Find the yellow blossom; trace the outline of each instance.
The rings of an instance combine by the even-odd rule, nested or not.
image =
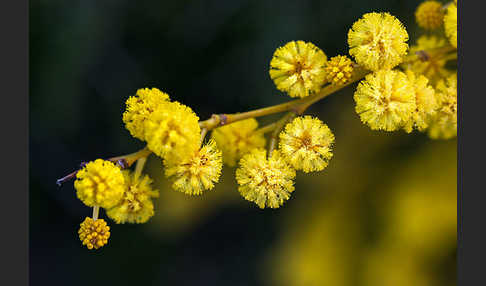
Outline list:
[[[265,139],[264,134],[259,132],[255,133],[254,131],[258,128],[258,121],[252,117],[248,119],[239,121],[218,128],[213,131],[211,136],[216,142],[219,148],[221,149],[223,157],[223,162],[229,166],[235,166],[238,160],[252,149],[257,148],[261,148],[265,146]]]
[[[280,139],[279,148],[284,158],[297,170],[302,170],[305,172],[320,171],[327,167],[329,161],[332,157],[332,145],[335,139],[333,134],[327,125],[317,118],[313,118],[310,116],[296,118],[285,126],[285,130],[280,133]]]
[[[84,245],[89,249],[98,249],[103,246],[106,245],[110,236],[110,228],[104,220],[102,219],[93,220],[92,218],[86,217],[84,221],[80,224],[80,228],[78,231],[79,237],[83,245]]]
[[[355,22],[348,33],[349,54],[354,57],[357,63],[373,71],[384,69],[390,69],[401,63],[402,57],[406,54],[408,46],[406,42],[408,39],[408,34],[405,28],[399,20],[388,13],[373,13],[364,14],[362,18]]]
[[[299,41],[292,41],[281,47],[276,50],[270,63],[270,69],[269,73],[277,88],[282,91],[287,92],[290,97],[305,97],[320,90],[325,81],[325,73],[324,68],[327,58],[324,52],[313,44],[309,42]]]
[[[353,62],[346,56],[337,55],[339,56],[332,57],[327,63],[325,68],[326,76],[327,81],[333,84],[339,85],[340,84],[344,84],[349,81],[352,75],[353,69]]]
[[[457,48],[457,8],[456,4],[451,4],[448,6],[446,14],[444,18],[444,24],[445,32],[450,42],[453,47]]]
[[[138,89],[135,96],[130,96],[126,102],[126,110],[123,114],[123,121],[132,136],[139,139],[144,140],[144,122],[155,109],[162,104],[168,102],[170,96],[156,88],[149,89],[149,88]]]
[[[175,161],[190,157],[199,146],[200,136],[200,128],[198,122],[199,118],[190,108],[177,102],[170,102],[160,106],[152,112],[145,122],[145,137],[149,149],[157,155],[167,160]]]
[[[216,144],[214,140],[211,140],[199,150],[195,151],[189,159],[178,162],[166,163],[165,175],[173,181],[172,187],[176,190],[191,195],[201,195],[205,190],[209,190],[214,187],[214,183],[218,182],[221,173],[222,165],[222,158],[221,151],[217,149]]]
[[[420,131],[424,131],[428,126],[428,119],[435,114],[435,110],[437,107],[437,102],[435,98],[435,92],[433,88],[428,84],[428,80],[425,76],[421,75],[417,76],[411,71],[406,72],[408,78],[414,89],[416,105],[416,108],[413,112],[412,116],[409,120],[405,125],[404,128],[407,133],[410,133],[414,128]]]
[[[457,136],[457,75],[455,74],[439,82],[436,87],[436,98],[439,106],[436,113],[432,118],[429,124],[428,133],[429,137],[433,139],[449,139]]]
[[[420,4],[417,8],[415,13],[415,17],[418,25],[423,28],[428,30],[432,30],[441,27],[443,20],[444,14],[442,10],[442,5],[440,2],[433,0],[429,1],[425,1]]]
[[[124,192],[124,178],[121,171],[114,163],[100,159],[95,159],[97,160],[88,163],[80,170],[76,173],[76,181],[74,182],[74,186],[77,191],[77,196],[82,202],[88,206],[100,206],[104,208],[110,208],[117,204],[122,197]]]
[[[371,130],[377,130],[394,131],[403,127],[411,117],[413,112],[416,108],[414,90],[407,77],[403,72],[388,70],[381,70],[372,74],[368,74],[363,81],[360,82],[354,95],[354,99],[356,103],[356,111],[363,122],[370,126]]]
[[[239,185],[238,189],[241,195],[247,200],[255,203],[262,209],[266,207],[277,208],[281,206],[284,202],[290,198],[290,194],[294,191],[293,180],[296,174],[294,169],[285,161],[278,150],[274,150],[270,158],[266,157],[267,152],[263,149],[253,149],[251,152],[243,156],[239,163],[239,167],[236,171],[236,179]]]
[[[114,220],[117,223],[146,223],[154,214],[154,207],[152,199],[159,196],[158,190],[153,190],[151,186],[152,181],[148,175],[141,175],[125,170],[122,172],[125,179],[125,191],[123,197],[117,205],[111,208],[106,211],[107,216]]]

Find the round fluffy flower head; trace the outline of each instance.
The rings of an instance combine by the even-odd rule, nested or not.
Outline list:
[[[152,199],[159,196],[158,190],[153,190],[151,186],[152,181],[148,175],[138,175],[127,170],[123,170],[123,174],[125,179],[125,191],[123,197],[117,205],[107,210],[106,214],[117,223],[146,223],[154,214],[154,207]]]
[[[89,249],[97,249],[107,244],[108,240],[110,236],[110,228],[104,220],[102,219],[93,220],[92,218],[86,217],[84,221],[80,224],[80,228],[78,231],[79,237],[83,245],[85,245]]]
[[[447,11],[446,14],[444,18],[444,24],[445,32],[450,42],[453,47],[457,48],[457,8],[456,4],[451,4],[447,7]]]
[[[153,111],[160,105],[165,103],[169,100],[169,96],[165,93],[156,88],[149,89],[149,88],[138,89],[135,96],[130,96],[126,102],[126,109],[123,115],[123,121],[125,126],[133,137],[143,140],[145,140],[144,135],[144,122]]]
[[[218,182],[221,173],[222,165],[222,156],[221,151],[217,149],[216,144],[214,140],[211,140],[199,150],[195,151],[189,159],[177,162],[165,162],[166,164],[165,174],[173,181],[172,187],[176,190],[191,195],[201,195],[205,190],[209,190],[214,187],[214,183]]]
[[[269,73],[277,88],[282,91],[287,92],[292,97],[305,97],[320,90],[325,81],[325,73],[324,68],[327,58],[324,52],[313,44],[309,42],[299,41],[292,41],[281,47],[276,50],[270,63],[270,69]]]
[[[362,122],[368,125],[373,130],[377,130],[394,131],[400,129],[411,118],[412,114],[416,107],[415,100],[415,95],[413,86],[408,80],[406,75],[402,72],[391,70],[381,70],[372,74],[368,74],[363,81],[360,82],[354,95],[354,99],[356,103],[356,111],[359,115]]]
[[[310,116],[296,118],[285,126],[285,130],[280,133],[280,140],[279,147],[282,154],[290,165],[297,170],[302,170],[305,172],[320,171],[327,167],[329,161],[332,157],[332,145],[335,139],[333,134],[327,125],[317,118],[313,118]]]
[[[125,183],[123,175],[120,169],[112,162],[100,159],[95,159],[97,160],[88,163],[80,170],[76,173],[76,181],[74,182],[74,186],[77,191],[77,197],[85,204],[91,207],[96,206],[100,206],[104,208],[110,208],[117,204],[122,197],[125,189]]]
[[[352,75],[353,69],[353,62],[346,56],[337,55],[339,56],[332,57],[327,63],[325,69],[327,82],[338,85],[347,83],[350,79]]]
[[[439,82],[436,87],[436,98],[439,106],[435,115],[429,124],[428,133],[429,137],[433,139],[449,139],[457,136],[457,75],[455,74]]]
[[[349,54],[354,57],[357,63],[373,71],[384,69],[390,69],[401,63],[402,57],[406,54],[408,46],[406,42],[408,39],[408,35],[406,29],[398,19],[388,13],[373,13],[364,14],[362,18],[355,22],[348,33]]]
[[[153,111],[145,122],[145,137],[149,149],[157,155],[165,159],[172,160],[184,159],[191,156],[195,150],[199,148],[200,134],[200,128],[198,122],[199,118],[190,108],[177,102],[168,102],[167,104],[163,104]]]
[[[407,133],[410,133],[414,128],[420,131],[424,131],[428,126],[428,122],[429,118],[435,114],[435,110],[437,107],[437,102],[435,98],[435,92],[433,88],[428,84],[428,79],[422,75],[416,76],[412,71],[408,70],[406,73],[409,80],[414,89],[416,105],[416,108],[413,112],[411,117],[407,123],[405,124],[404,128]]]
[[[426,1],[421,3],[417,8],[415,14],[416,20],[418,25],[423,28],[428,30],[432,30],[441,27],[443,22],[444,14],[442,10],[442,5],[440,2],[432,0],[433,1]]]
[[[214,129],[211,136],[216,142],[219,148],[221,149],[223,157],[223,162],[229,166],[235,166],[238,160],[246,153],[255,148],[263,148],[265,145],[265,138],[263,133],[255,133],[254,131],[258,128],[258,124],[257,120],[253,118],[239,121]]]
[[[254,149],[243,157],[239,162],[240,166],[236,171],[236,179],[239,185],[238,189],[241,195],[247,200],[255,203],[262,209],[266,207],[277,208],[281,206],[284,202],[290,198],[290,194],[294,191],[293,180],[296,174],[295,170],[285,161],[278,150],[274,150],[271,157],[267,158],[267,152],[263,149]]]

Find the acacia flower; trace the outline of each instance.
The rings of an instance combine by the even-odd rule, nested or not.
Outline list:
[[[219,148],[222,150],[223,162],[229,166],[235,166],[238,160],[252,149],[257,148],[263,148],[265,145],[265,139],[264,134],[259,132],[255,133],[254,131],[258,128],[258,121],[254,118],[251,118],[239,121],[214,129],[211,136],[216,142]]]
[[[290,194],[294,191],[293,180],[296,174],[295,170],[285,161],[278,150],[274,150],[271,157],[267,158],[267,152],[263,149],[253,149],[251,152],[243,156],[239,163],[239,167],[236,171],[236,179],[239,185],[238,189],[241,195],[247,200],[255,203],[262,209],[266,207],[277,208],[281,206],[284,202],[290,198]]]
[[[305,97],[320,90],[325,81],[325,73],[324,68],[327,58],[326,54],[320,49],[310,42],[298,41],[292,41],[281,47],[276,50],[270,63],[270,69],[269,74],[278,89],[288,93],[290,97]]]
[[[432,118],[429,124],[428,132],[428,136],[433,139],[449,139],[457,136],[457,75],[455,74],[439,82],[436,87],[436,98],[439,106],[436,113]]]
[[[111,208],[106,211],[107,216],[114,220],[117,224],[124,223],[146,223],[154,214],[154,207],[152,199],[159,196],[158,190],[153,190],[151,186],[152,180],[148,175],[141,175],[133,173],[128,170],[124,170],[123,173],[125,181],[125,191],[123,197],[116,206]]]
[[[123,121],[132,136],[141,140],[145,140],[144,133],[144,122],[153,111],[159,106],[169,101],[169,96],[165,93],[156,88],[148,89],[150,88],[144,88],[142,89],[138,89],[135,96],[130,96],[126,102],[126,109],[123,115]]]
[[[191,157],[185,160],[178,162],[166,162],[165,175],[173,181],[172,187],[176,190],[191,195],[199,195],[203,193],[203,191],[212,189],[214,187],[214,183],[218,182],[221,173],[222,165],[222,158],[221,151],[217,149],[216,144],[214,140],[208,140],[210,141],[199,150],[195,151]]]
[[[428,126],[428,122],[429,118],[435,114],[435,110],[437,107],[437,102],[435,98],[435,92],[433,88],[428,84],[428,80],[425,76],[421,75],[416,75],[411,71],[406,71],[407,77],[414,89],[415,96],[416,108],[413,112],[411,117],[407,123],[405,124],[404,129],[409,134],[414,128],[420,131],[424,131]]]
[[[200,128],[198,122],[199,118],[190,108],[178,102],[169,102],[160,106],[150,114],[145,123],[145,138],[147,142],[147,146],[152,152],[166,160],[172,160],[177,161],[191,156],[195,150],[199,148],[200,134]]]
[[[332,57],[327,63],[325,68],[326,76],[327,81],[333,84],[339,85],[344,84],[349,81],[352,75],[353,71],[353,62],[346,56],[337,55],[339,56]]]
[[[86,217],[84,221],[80,224],[80,228],[78,231],[79,237],[83,245],[84,245],[89,249],[98,249],[103,246],[106,245],[110,236],[110,228],[104,220],[102,219],[93,220],[92,218]]]
[[[406,54],[408,46],[406,42],[409,38],[406,30],[402,23],[396,18],[388,13],[373,13],[364,14],[362,18],[355,22],[348,33],[349,54],[354,57],[357,63],[373,71],[384,69],[390,69],[401,63],[402,57]]]
[[[433,0],[429,1],[425,1],[420,4],[417,8],[415,13],[415,17],[418,25],[423,28],[428,30],[432,30],[441,27],[443,22],[444,14],[442,10],[442,5],[440,2]]]
[[[332,145],[335,139],[333,134],[327,125],[317,118],[313,118],[310,116],[296,118],[285,126],[285,130],[280,133],[280,139],[279,148],[284,158],[297,170],[302,170],[305,172],[320,171],[327,167],[329,161],[332,157]]]
[[[100,159],[95,159],[97,160],[88,163],[80,170],[76,173],[76,181],[74,182],[74,186],[77,191],[77,196],[82,202],[88,206],[100,206],[104,208],[110,208],[117,204],[122,197],[124,192],[125,183],[123,175],[120,169],[112,162]]]
[[[411,117],[413,112],[416,108],[414,90],[406,75],[402,72],[391,70],[381,70],[372,74],[368,74],[363,81],[360,82],[354,95],[354,99],[356,103],[356,111],[359,115],[362,122],[366,124],[373,130],[377,130],[394,131],[400,129]]]
[[[447,11],[446,14],[444,18],[444,24],[445,32],[450,42],[453,47],[457,48],[457,7],[455,3],[453,5],[452,3],[447,7]]]

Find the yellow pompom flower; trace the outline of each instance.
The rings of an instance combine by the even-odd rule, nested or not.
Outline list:
[[[360,82],[354,95],[354,99],[356,103],[356,111],[359,115],[362,122],[366,124],[373,130],[395,131],[403,127],[411,117],[413,112],[416,108],[414,88],[407,78],[407,76],[402,72],[391,70],[381,70],[372,74],[368,74],[363,81]]]
[[[344,84],[348,82],[352,76],[353,70],[353,62],[346,56],[337,55],[339,56],[332,57],[327,63],[325,68],[326,76],[327,81],[333,84],[339,85]]]
[[[443,22],[444,14],[442,10],[442,4],[437,1],[432,0],[430,1],[425,1],[420,4],[417,8],[415,14],[416,20],[418,25],[423,28],[428,30],[432,30],[441,27]]]
[[[123,121],[132,136],[141,140],[145,140],[144,133],[144,124],[149,115],[161,105],[169,101],[169,96],[165,93],[156,88],[149,89],[149,88],[138,89],[135,96],[130,96],[126,102],[126,109],[123,115]]]
[[[111,208],[106,211],[107,216],[114,220],[117,224],[124,223],[146,223],[154,214],[154,205],[152,199],[159,196],[159,190],[153,190],[151,186],[152,180],[148,175],[138,175],[127,170],[123,170],[123,174],[125,179],[125,191],[123,197],[117,205]]]
[[[444,24],[445,32],[450,42],[453,47],[457,48],[457,8],[456,4],[451,4],[447,7],[447,11],[446,14],[444,18]]]
[[[214,183],[218,182],[221,174],[222,164],[222,155],[220,150],[218,150],[214,140],[209,140],[201,149],[194,152],[191,158],[178,162],[174,162],[166,163],[165,175],[173,181],[172,187],[176,190],[191,195],[201,195],[205,190],[209,190],[214,187]]]
[[[102,219],[93,220],[92,218],[86,217],[84,221],[80,224],[80,228],[78,231],[79,237],[83,245],[84,245],[89,249],[98,249],[108,243],[108,239],[110,236],[110,228],[104,220]]]
[[[290,198],[290,194],[294,191],[293,180],[296,174],[295,170],[285,161],[278,150],[274,150],[271,157],[267,158],[267,152],[263,149],[253,149],[251,152],[243,156],[239,163],[239,167],[236,171],[236,179],[239,185],[238,189],[241,195],[247,200],[255,203],[262,209],[266,207],[277,208],[281,206],[284,202]]]
[[[265,145],[265,139],[264,134],[259,132],[257,133],[253,132],[258,128],[258,121],[253,118],[249,118],[226,125],[213,130],[211,137],[215,140],[219,148],[221,149],[224,163],[229,166],[235,166],[238,160],[246,153],[255,148],[263,148]]]
[[[415,96],[416,108],[413,112],[411,117],[407,123],[405,124],[404,129],[409,134],[414,128],[420,131],[424,131],[428,126],[428,121],[430,117],[434,115],[437,107],[437,102],[435,98],[435,92],[433,88],[428,84],[428,80],[425,76],[421,75],[416,76],[411,70],[406,71],[408,79],[412,85],[414,89]]]
[[[455,74],[439,82],[436,87],[436,98],[439,106],[436,113],[432,118],[428,130],[428,136],[433,139],[449,139],[457,136],[457,75]]]
[[[145,122],[145,138],[149,149],[157,155],[164,159],[177,161],[192,156],[193,152],[198,149],[200,138],[200,128],[198,123],[199,119],[197,115],[188,107],[178,102],[169,102],[160,106],[152,112]]]
[[[292,41],[281,47],[276,50],[270,63],[270,69],[269,73],[277,88],[282,91],[287,92],[290,97],[298,97],[302,98],[308,96],[312,93],[318,92],[325,81],[325,74],[324,67],[327,60],[326,54],[320,49],[310,42],[298,41]]]
[[[356,62],[370,70],[375,71],[382,69],[390,69],[401,63],[402,57],[406,54],[408,46],[406,42],[408,39],[408,34],[402,23],[396,18],[388,13],[373,13],[364,14],[362,18],[355,22],[348,33],[349,54],[355,58]]]
[[[74,186],[77,191],[77,197],[85,204],[91,207],[96,206],[100,206],[104,208],[110,208],[117,204],[122,197],[125,189],[125,183],[123,175],[120,169],[112,162],[100,159],[95,159],[97,160],[88,163],[80,170],[76,173],[76,181],[74,182]]]
[[[279,136],[280,137],[279,148],[284,158],[297,170],[302,170],[307,173],[314,171],[320,171],[326,168],[333,155],[332,150],[332,145],[335,139],[333,134],[327,125],[317,118],[313,118],[309,116],[295,118],[292,122],[287,124]]]

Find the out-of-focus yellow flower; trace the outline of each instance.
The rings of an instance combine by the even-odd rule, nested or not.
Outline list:
[[[354,99],[356,103],[356,111],[359,115],[363,123],[367,124],[372,130],[377,130],[394,131],[400,129],[408,122],[416,108],[414,88],[407,78],[407,76],[402,72],[391,70],[381,70],[372,74],[368,74],[363,81],[360,82],[354,95]]]
[[[353,71],[353,62],[346,56],[337,55],[339,56],[332,57],[327,63],[325,68],[326,76],[327,81],[333,84],[339,85],[340,84],[344,84],[349,81],[352,75]]]
[[[449,139],[457,136],[457,75],[455,74],[446,79],[439,82],[436,87],[436,98],[439,107],[436,113],[432,118],[429,124],[428,133],[429,137],[433,139]]]
[[[324,67],[327,60],[326,54],[320,49],[310,42],[298,41],[292,41],[281,47],[276,50],[270,63],[270,69],[269,73],[277,88],[282,91],[287,92],[290,97],[305,97],[320,90],[325,81],[325,72]]]
[[[444,18],[444,24],[445,32],[450,42],[453,47],[457,48],[457,8],[456,4],[451,4],[448,6],[446,14]]]
[[[333,134],[327,125],[317,118],[313,118],[310,116],[296,118],[285,126],[285,130],[280,133],[280,137],[279,148],[284,158],[297,170],[302,170],[307,173],[314,171],[320,171],[327,167],[329,161],[332,157],[332,145],[335,139]]]
[[[281,206],[284,202],[290,198],[290,194],[294,191],[293,180],[296,174],[295,170],[285,161],[278,150],[274,150],[271,157],[267,158],[267,152],[263,149],[255,149],[243,156],[239,163],[240,165],[236,172],[236,179],[239,185],[238,189],[241,195],[247,200],[255,203],[262,209],[266,207],[277,208]]]
[[[92,218],[86,217],[84,221],[80,224],[80,228],[78,231],[79,237],[83,245],[85,245],[89,249],[97,249],[107,244],[108,240],[110,236],[110,228],[104,220],[102,219],[93,220]]]
[[[420,4],[417,8],[415,14],[416,20],[418,25],[423,28],[428,30],[432,30],[441,27],[443,22],[444,14],[442,10],[442,4],[437,1],[432,0],[430,1],[425,1]]]
[[[407,123],[405,124],[404,128],[407,133],[410,133],[414,128],[420,131],[424,131],[428,126],[428,122],[430,117],[434,115],[437,107],[437,102],[435,96],[435,92],[433,88],[428,84],[428,79],[422,75],[416,76],[412,71],[408,70],[406,72],[408,78],[414,89],[416,105],[416,108],[413,112],[411,117]]]
[[[76,181],[74,182],[74,186],[77,191],[77,197],[85,204],[91,207],[96,206],[100,206],[104,208],[110,208],[117,204],[122,197],[125,189],[125,183],[123,175],[121,171],[114,163],[100,159],[95,159],[97,160],[88,163],[80,170],[76,173]]]
[[[235,166],[238,160],[246,153],[255,148],[263,148],[265,145],[265,139],[264,134],[259,132],[255,133],[254,131],[258,128],[258,124],[257,120],[253,118],[239,121],[214,129],[211,136],[216,142],[219,148],[222,150],[223,162],[229,166]]]
[[[160,106],[152,112],[145,122],[145,137],[149,149],[157,155],[166,160],[176,162],[180,160],[189,158],[199,148],[200,138],[200,128],[198,122],[199,118],[190,108],[178,102],[169,102]]]
[[[169,101],[169,96],[165,93],[156,88],[149,89],[149,88],[138,89],[135,96],[130,96],[126,102],[126,109],[123,115],[123,121],[125,126],[133,137],[143,140],[145,140],[144,135],[144,123],[148,116],[161,105]]]
[[[176,190],[191,195],[201,195],[205,190],[209,190],[214,187],[214,183],[218,182],[221,173],[222,165],[222,155],[220,150],[218,150],[214,140],[211,140],[200,149],[194,152],[191,158],[178,162],[171,162],[167,163],[165,173],[173,182],[172,186]]]
[[[406,54],[408,46],[406,42],[408,39],[408,34],[402,23],[396,18],[388,13],[373,13],[364,14],[362,18],[355,22],[348,33],[349,54],[354,57],[357,63],[373,71],[384,69],[390,69],[401,63],[402,57]]]
[[[146,223],[154,214],[154,207],[152,199],[159,196],[159,190],[153,190],[151,186],[152,181],[148,175],[141,175],[133,173],[125,169],[122,173],[123,173],[125,180],[125,191],[123,197],[117,205],[111,208],[106,211],[107,216],[114,220],[117,223]]]

